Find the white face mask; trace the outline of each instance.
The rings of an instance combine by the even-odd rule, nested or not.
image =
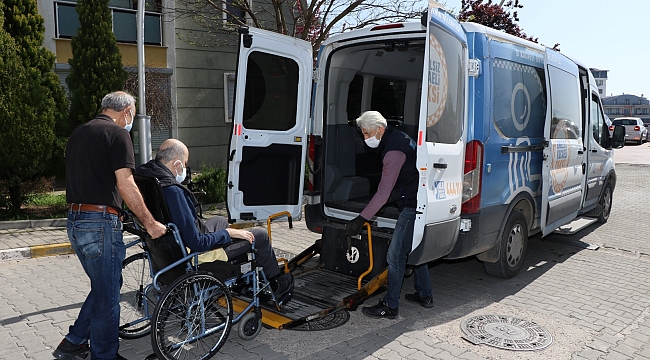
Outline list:
[[[179,173],[177,171],[176,174],[175,178],[178,183],[182,183],[185,179],[187,175],[186,173],[186,169],[183,165],[183,169],[181,174],[177,174]],[[178,159],[177,162],[180,162]],[[182,167],[182,164],[181,165]]]
[[[377,139],[376,134],[375,136],[368,138],[364,140],[367,146],[371,148],[377,148],[379,145],[381,140]]]
[[[130,117],[131,115],[131,120],[130,124],[128,123],[126,123],[126,117],[125,118],[125,124],[124,128],[129,132],[131,131],[133,124],[134,120],[133,115],[129,112]]]

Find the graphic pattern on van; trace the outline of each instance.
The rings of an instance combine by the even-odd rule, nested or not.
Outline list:
[[[447,66],[444,53],[440,43],[433,34],[429,34],[429,44],[431,50],[429,56],[428,91],[428,104],[427,127],[434,126],[441,118],[445,108],[447,96],[448,84]]]

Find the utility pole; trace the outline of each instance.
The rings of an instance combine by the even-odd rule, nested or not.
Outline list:
[[[144,32],[144,10],[145,0],[137,0],[137,7],[136,19],[137,27],[137,58],[138,62],[137,66],[138,80],[138,113],[135,118],[138,131],[139,153],[139,165],[147,163],[152,158],[151,143],[151,117],[146,114],[145,85]]]

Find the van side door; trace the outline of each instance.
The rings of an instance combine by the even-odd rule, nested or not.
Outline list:
[[[425,56],[420,107],[417,147],[417,166],[420,176],[412,251],[408,259],[409,264],[421,264],[447,255],[452,249],[458,237],[460,222],[463,182],[465,143],[465,131],[467,120],[466,105],[467,93],[467,71],[468,55],[466,34],[456,19],[444,10],[437,8],[430,8],[427,24],[427,46],[425,46]]]
[[[233,126],[229,148],[227,183],[227,207],[231,222],[269,219],[271,215],[286,211],[299,220],[301,215],[307,138],[306,133],[308,124],[313,61],[311,43],[299,39],[255,28],[241,30],[236,80]]]
[[[544,133],[545,140],[544,159],[542,170],[542,193],[541,226],[543,237],[559,227],[571,221],[576,217],[581,205],[583,196],[585,171],[583,166],[584,154],[584,148],[582,138],[581,96],[578,67],[575,63],[558,52],[547,48],[545,55],[545,65],[547,73],[547,86],[549,93],[546,119]]]

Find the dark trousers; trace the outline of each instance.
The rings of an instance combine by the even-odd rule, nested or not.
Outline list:
[[[271,246],[268,236],[267,231],[261,228],[253,228],[248,230],[253,233],[256,252],[256,259],[259,265],[262,267],[267,278],[272,278],[281,273],[278,265],[276,256]],[[252,246],[248,241],[240,239],[232,239],[232,243],[224,247],[229,260],[236,258],[251,251]],[[228,227],[227,219],[217,216],[206,221],[205,225],[208,232],[213,232],[225,229]]]

